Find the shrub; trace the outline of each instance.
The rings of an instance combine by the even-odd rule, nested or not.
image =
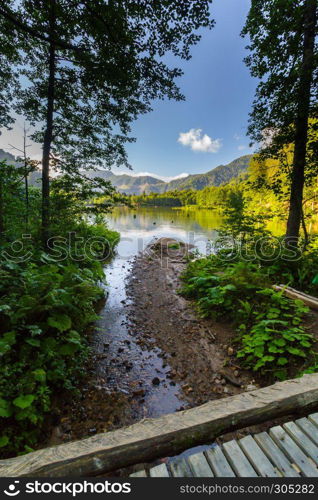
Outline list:
[[[275,378],[284,379],[288,374],[288,370],[296,365],[300,359],[306,359],[312,351],[313,337],[305,332],[301,325],[303,317],[309,310],[302,302],[289,299],[280,292],[274,291],[270,286],[268,270],[260,267],[259,264],[239,261],[224,267],[220,266],[220,259],[216,256],[191,261],[182,277],[183,283],[181,294],[195,299],[200,313],[204,317],[220,318],[225,317],[233,321],[237,328],[238,335],[236,340],[239,347],[237,355],[241,358],[245,366],[263,374],[270,374]]]
[[[42,432],[45,418],[52,408],[52,396],[64,391],[74,391],[80,376],[83,372],[84,364],[88,354],[87,342],[85,333],[88,325],[96,320],[95,303],[104,294],[98,283],[104,279],[102,263],[85,254],[83,260],[75,261],[71,257],[56,263],[50,254],[35,251],[32,260],[23,263],[1,262],[0,269],[0,366],[2,376],[0,382],[0,443],[4,456],[20,451],[28,451],[35,446]],[[82,223],[77,226],[77,235],[85,237],[100,235],[106,236],[113,245],[118,241],[118,234],[103,227],[88,226]]]

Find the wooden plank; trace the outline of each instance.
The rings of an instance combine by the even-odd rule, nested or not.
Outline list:
[[[239,440],[239,444],[250,461],[254,468],[260,476],[265,477],[281,477],[281,473],[276,469],[266,456],[253,438],[253,437],[249,435]]]
[[[276,290],[280,291],[284,291],[284,294],[289,297],[293,299],[296,299],[301,300],[309,307],[316,310],[318,309],[318,300],[317,298],[296,290],[290,287],[282,285],[275,285],[272,287]]]
[[[317,445],[318,445],[318,429],[309,419],[304,417],[305,418],[297,419],[295,422],[302,431],[305,432],[308,437]]]
[[[214,475],[210,466],[203,452],[201,452],[189,456],[187,459],[189,465],[193,475],[193,477],[214,477]]]
[[[296,464],[304,476],[309,477],[318,477],[318,470],[314,466],[310,460],[296,444],[295,442],[287,433],[281,426],[276,426],[270,429],[269,433],[271,437],[289,459]]]
[[[169,477],[169,473],[166,464],[162,463],[150,469],[149,472],[150,477]]]
[[[235,477],[235,474],[227,461],[225,456],[222,451],[220,446],[216,446],[209,449],[204,452],[215,476],[218,477]]]
[[[192,477],[192,473],[190,467],[186,461],[185,459],[177,459],[170,462],[169,465],[170,470],[173,477]]]
[[[318,413],[314,413],[310,415],[309,414],[308,418],[312,423],[318,427]]]
[[[142,470],[138,471],[134,473],[131,474],[130,477],[147,477],[147,474],[145,470]]]
[[[304,452],[308,456],[312,458],[317,465],[318,461],[318,447],[314,444],[312,440],[308,438],[306,434],[293,422],[290,422],[283,424],[283,427],[286,431],[296,443]]]
[[[28,477],[33,476],[42,477],[81,476],[98,475],[138,463],[147,462],[165,456],[175,455],[189,448],[212,441],[219,435],[285,415],[297,410],[303,414],[315,411],[318,407],[318,374],[308,374],[300,378],[277,383],[266,388],[212,401],[198,407],[153,419],[145,419],[129,427],[122,428],[108,433],[98,434],[89,438],[37,451],[11,459],[0,461],[0,477]]]
[[[271,438],[265,431],[261,433],[257,434],[254,437],[255,440],[267,457],[268,457],[281,473],[284,477],[300,477],[299,473],[296,471],[294,467],[283,453]]]
[[[232,468],[238,477],[257,477],[258,475],[254,469],[238,444],[235,440],[223,443],[222,448],[227,459]]]

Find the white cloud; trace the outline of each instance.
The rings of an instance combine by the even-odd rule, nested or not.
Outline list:
[[[185,146],[189,146],[194,151],[214,153],[218,152],[222,145],[221,139],[213,139],[208,135],[203,133],[202,129],[190,129],[189,131],[184,133],[182,131],[179,135],[178,142]]]
[[[234,135],[234,139],[237,141],[238,141],[242,138],[241,137],[239,134],[235,133]]]
[[[248,148],[247,147],[246,145],[239,145],[238,148],[239,151],[242,151]]]

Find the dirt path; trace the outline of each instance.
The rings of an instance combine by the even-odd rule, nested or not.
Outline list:
[[[186,256],[188,249],[184,246],[178,247],[176,240],[161,239],[151,246],[147,255],[140,255],[133,266],[128,288],[131,302],[129,315],[138,343],[146,348],[155,344],[162,350],[164,358],[171,368],[169,375],[172,384],[180,383],[185,398],[190,406],[199,405],[209,400],[235,394],[255,387],[255,382],[250,373],[242,371],[235,364],[235,360],[230,356],[233,352],[231,342],[235,334],[233,327],[229,324],[223,324],[204,319],[198,319],[192,304],[177,293],[181,284],[180,276],[186,265]]]

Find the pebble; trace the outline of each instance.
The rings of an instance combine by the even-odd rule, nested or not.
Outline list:
[[[145,396],[145,391],[144,389],[141,389],[133,391],[133,396],[138,396],[142,397]]]
[[[245,390],[248,391],[253,391],[259,388],[256,385],[252,384],[248,384],[247,386],[246,384]]]
[[[158,377],[154,377],[152,381],[152,384],[155,385],[159,385],[160,383],[160,379]]]

